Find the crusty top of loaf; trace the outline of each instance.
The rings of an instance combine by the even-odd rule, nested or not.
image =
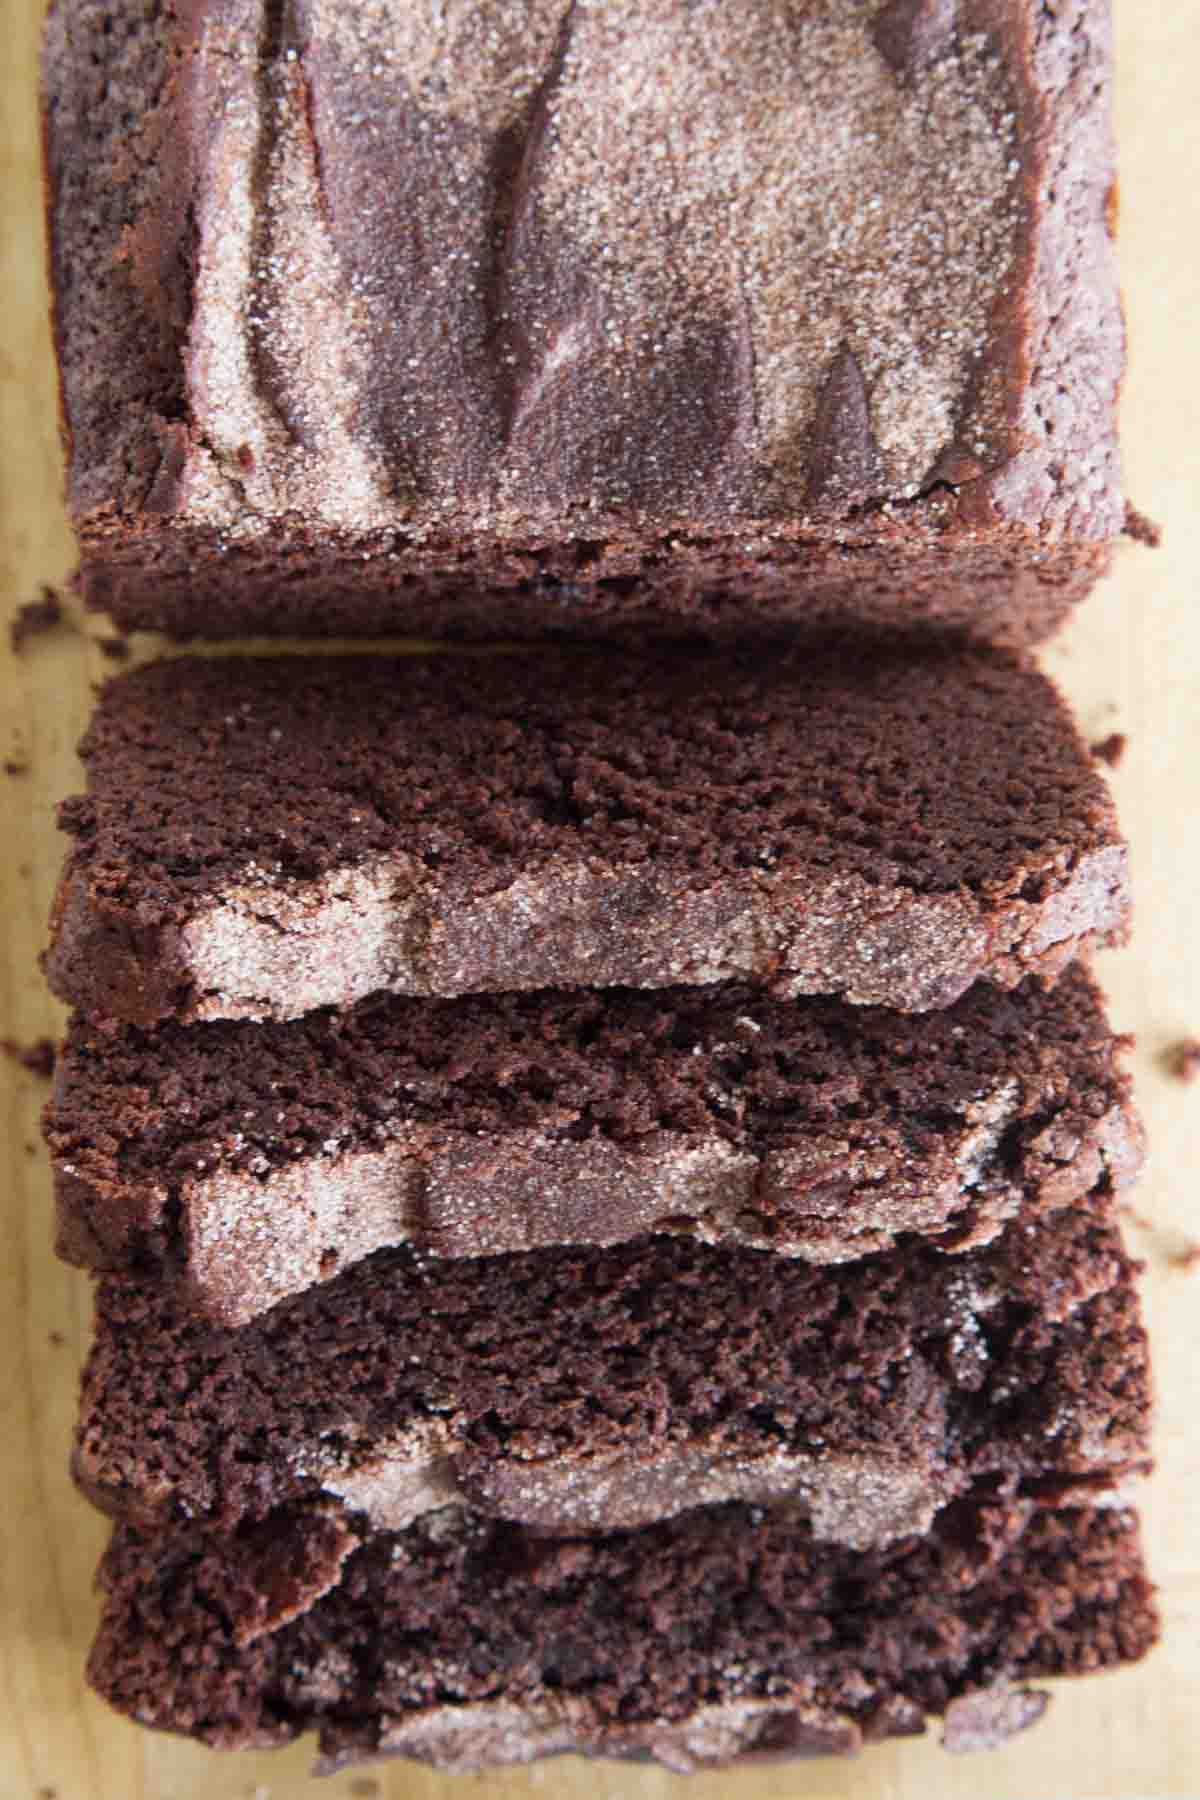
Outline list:
[[[1036,7],[1031,0],[704,0],[521,0],[521,4],[314,0],[167,0],[115,26],[98,0],[58,0],[46,59],[55,280],[77,509],[171,514],[237,536],[260,536],[275,519],[352,532],[393,528],[580,536],[615,520],[727,528],[738,521],[827,520],[867,501],[903,501],[944,480],[972,494],[967,523],[1006,518],[1081,537],[1113,537],[1122,524],[1112,414],[1123,349],[1106,208],[1112,177],[1107,4]]]

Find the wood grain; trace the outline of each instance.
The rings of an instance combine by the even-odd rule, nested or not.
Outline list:
[[[1129,751],[1112,779],[1133,845],[1140,914],[1135,946],[1102,964],[1118,1024],[1138,1033],[1137,1078],[1154,1148],[1151,1173],[1128,1223],[1132,1245],[1147,1258],[1146,1299],[1158,1356],[1160,1470],[1146,1504],[1149,1556],[1163,1592],[1167,1642],[1141,1670],[1064,1689],[1045,1726],[988,1760],[946,1758],[933,1741],[890,1747],[848,1765],[819,1762],[696,1778],[687,1791],[698,1800],[766,1800],[775,1795],[935,1800],[969,1791],[980,1800],[1158,1800],[1200,1794],[1200,1432],[1192,1384],[1200,1274],[1176,1260],[1200,1229],[1200,1082],[1189,1089],[1163,1072],[1162,1055],[1176,1039],[1200,1032],[1200,970],[1192,901],[1200,886],[1200,609],[1194,597],[1200,560],[1200,456],[1196,444],[1200,294],[1200,0],[1118,0],[1123,196],[1122,254],[1133,348],[1124,429],[1131,494],[1168,532],[1163,551],[1123,550],[1116,575],[1045,661],[1067,686],[1092,737],[1127,731]],[[0,1525],[0,1800],[367,1800],[439,1800],[463,1792],[589,1800],[665,1800],[679,1785],[658,1771],[564,1760],[463,1786],[398,1764],[312,1783],[307,1744],[279,1756],[225,1757],[136,1730],[86,1694],[81,1670],[96,1611],[91,1579],[105,1527],[72,1492],[65,1469],[77,1369],[88,1331],[88,1283],[52,1260],[47,1173],[36,1132],[45,1086],[5,1058],[0,1073],[6,1181],[0,1259],[0,1437],[6,1477]],[[72,552],[60,505],[54,383],[43,286],[35,77],[39,0],[0,0],[0,593],[9,612],[68,574]],[[0,879],[5,942],[0,962],[0,1033],[27,1043],[59,1024],[35,968],[59,854],[51,806],[79,780],[72,747],[88,715],[92,684],[112,669],[93,641],[105,628],[73,613],[66,625],[29,641],[19,656],[0,643],[0,759],[28,763],[28,773],[0,777]]]

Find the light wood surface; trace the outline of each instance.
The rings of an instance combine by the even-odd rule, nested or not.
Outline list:
[[[1153,1147],[1150,1173],[1127,1223],[1133,1247],[1146,1258],[1145,1297],[1158,1359],[1160,1468],[1145,1505],[1148,1554],[1162,1593],[1166,1642],[1142,1669],[1063,1688],[1047,1724],[990,1759],[952,1759],[928,1740],[877,1750],[852,1763],[815,1762],[694,1778],[689,1789],[656,1769],[561,1760],[496,1777],[449,1781],[398,1763],[311,1782],[309,1743],[281,1755],[228,1757],[136,1730],[85,1692],[81,1669],[97,1611],[91,1582],[105,1527],[73,1493],[65,1471],[77,1372],[89,1325],[88,1282],[51,1258],[48,1174],[36,1132],[46,1085],[0,1058],[0,1103],[8,1181],[0,1212],[0,1459],[0,1800],[299,1800],[300,1796],[438,1800],[459,1792],[591,1800],[657,1800],[686,1791],[697,1800],[854,1796],[859,1800],[1150,1800],[1200,1795],[1200,1374],[1195,1368],[1200,1269],[1178,1258],[1200,1231],[1200,1093],[1165,1074],[1162,1056],[1182,1036],[1200,1033],[1200,959],[1195,942],[1200,860],[1197,772],[1200,768],[1200,203],[1200,0],[1118,0],[1124,273],[1132,346],[1124,419],[1129,492],[1168,532],[1160,553],[1123,549],[1117,573],[1045,659],[1069,690],[1090,736],[1127,731],[1129,751],[1112,780],[1133,847],[1139,912],[1135,945],[1101,964],[1117,1024],[1137,1033],[1136,1075]],[[61,509],[54,383],[43,287],[35,65],[40,0],[0,0],[0,597],[9,613],[70,571],[71,545]],[[94,682],[112,669],[93,641],[104,625],[76,617],[13,654],[0,643],[0,759],[28,763],[28,773],[0,777],[0,1033],[25,1043],[59,1026],[35,963],[60,852],[51,805],[79,783],[73,747],[86,721]]]

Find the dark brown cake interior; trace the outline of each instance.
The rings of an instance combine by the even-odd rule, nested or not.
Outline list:
[[[469,1485],[496,1465],[617,1456],[647,1461],[701,1445],[732,1455],[871,1453],[949,1471],[951,1483],[992,1470],[1036,1480],[1057,1474],[1110,1479],[1145,1459],[1149,1404],[1146,1346],[1128,1263],[1102,1198],[1090,1208],[1067,1209],[953,1260],[919,1244],[833,1269],[664,1237],[598,1250],[553,1249],[502,1257],[429,1262],[405,1250],[382,1252],[237,1331],[217,1329],[183,1313],[159,1284],[100,1283],[95,1345],[86,1372],[77,1452],[80,1477],[96,1499],[136,1517],[217,1517],[227,1525],[319,1488],[338,1460],[430,1423],[448,1433],[460,1478]]]
[[[912,1154],[931,1153],[976,1102],[1010,1080],[1028,1080],[1038,1100],[1022,1106],[996,1158],[1016,1165],[1021,1147],[1067,1109],[1073,1121],[1097,1120],[1128,1097],[1095,987],[1082,969],[1072,969],[1049,991],[1031,979],[1011,995],[981,984],[946,1011],[912,1016],[812,999],[779,1002],[743,986],[470,996],[451,1001],[382,995],[345,1012],[323,1011],[284,1023],[235,1022],[98,1029],[80,1015],[73,1020],[60,1062],[46,1133],[58,1161],[100,1157],[111,1179],[161,1182],[188,1179],[210,1163],[264,1177],[302,1157],[383,1146],[408,1122],[482,1135],[532,1129],[576,1143],[597,1137],[634,1149],[662,1132],[720,1138],[735,1148],[766,1151],[827,1131],[867,1149],[882,1130],[902,1129]]]
[[[582,1540],[536,1538],[511,1527],[443,1513],[403,1534],[376,1534],[350,1555],[334,1588],[282,1628],[262,1630],[263,1557],[276,1576],[306,1559],[305,1520],[273,1521],[267,1546],[145,1537],[129,1526],[118,1529],[101,1571],[106,1605],[88,1676],[108,1701],[142,1721],[226,1747],[287,1740],[315,1726],[330,1758],[352,1760],[375,1753],[396,1728],[434,1710],[480,1704],[537,1711],[547,1700],[580,1703],[577,1737],[582,1748],[628,1747],[623,1730],[676,1722],[721,1703],[775,1698],[758,1749],[852,1749],[860,1738],[921,1729],[922,1714],[944,1712],[955,1698],[1000,1683],[1094,1670],[1141,1657],[1155,1640],[1158,1624],[1132,1517],[1119,1511],[1044,1511],[986,1501],[947,1509],[928,1538],[861,1555],[814,1544],[802,1520],[733,1506],[703,1510],[643,1532]]]
[[[480,894],[562,855],[671,866],[703,880],[807,867],[923,893],[1042,894],[1042,873],[1111,838],[1111,802],[1051,685],[1030,668],[1001,657],[928,648],[918,653],[826,646],[823,653],[749,661],[698,656],[603,657],[542,652],[537,657],[193,660],[160,663],[112,682],[83,743],[90,795],[65,803],[60,817],[98,889],[122,896],[148,924],[255,874],[309,880],[401,849]]]

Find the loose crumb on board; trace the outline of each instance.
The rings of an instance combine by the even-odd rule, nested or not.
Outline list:
[[[52,1347],[59,1348],[65,1346],[66,1342],[65,1335],[60,1331],[51,1329],[48,1333],[48,1340]]]
[[[1150,548],[1159,548],[1162,540],[1162,530],[1157,524],[1131,504],[1127,504],[1123,529],[1124,534],[1134,541]]]
[[[20,654],[28,638],[51,629],[62,621],[63,611],[59,596],[53,588],[43,583],[39,600],[27,602],[18,609],[9,626],[10,643],[15,654]]]
[[[1168,1072],[1181,1082],[1192,1083],[1200,1074],[1200,1038],[1192,1036],[1181,1040],[1164,1052],[1162,1060]]]
[[[1121,763],[1128,745],[1127,734],[1117,731],[1090,746],[1092,756],[1115,769]]]
[[[49,1079],[54,1071],[56,1060],[56,1046],[49,1037],[42,1037],[27,1045],[22,1045],[12,1038],[0,1039],[0,1050],[30,1073],[44,1079]]]
[[[1185,1272],[1200,1267],[1200,1240],[1185,1240],[1184,1245],[1170,1256],[1170,1262],[1172,1266]]]
[[[5,774],[11,777],[19,777],[28,773],[30,765],[28,761],[19,755],[5,759],[3,766]]]

